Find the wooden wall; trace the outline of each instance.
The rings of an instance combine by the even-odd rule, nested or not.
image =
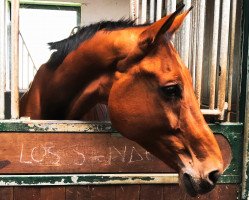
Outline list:
[[[0,200],[65,200],[192,200],[196,199],[201,200],[233,200],[237,199],[239,192],[239,185],[225,185],[219,185],[211,192],[205,195],[200,196],[193,198],[189,196],[176,185],[127,185],[105,186],[82,186],[52,187],[0,187]]]

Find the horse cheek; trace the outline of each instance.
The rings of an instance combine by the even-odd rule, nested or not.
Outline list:
[[[135,141],[143,139],[147,131],[145,129],[144,124],[146,124],[148,129],[148,125],[151,124],[151,119],[152,118],[148,117],[149,110],[147,105],[152,103],[150,102],[146,102],[146,97],[144,91],[140,88],[144,88],[143,87],[142,83],[138,81],[136,82],[129,80],[122,79],[115,82],[112,87],[110,93],[108,101],[108,105],[110,117],[112,123],[115,129],[116,129],[122,134],[126,137],[130,139]]]

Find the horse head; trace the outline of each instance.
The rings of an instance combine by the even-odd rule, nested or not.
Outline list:
[[[205,121],[194,93],[191,77],[188,69],[181,60],[170,39],[175,32],[180,26],[191,9],[181,14],[179,12],[184,7],[181,7],[173,13],[152,24],[145,27],[141,27],[138,34],[134,32],[133,36],[134,45],[122,43],[122,49],[129,51],[117,64],[117,69],[113,83],[109,93],[108,104],[109,112],[112,124],[118,131],[126,137],[138,143],[174,169],[180,174],[180,183],[187,191],[190,195],[194,196],[208,192],[213,189],[217,181],[224,169],[223,160],[219,146],[211,130]]]
[[[205,193],[213,189],[219,177],[225,168],[220,150],[214,135],[205,121],[194,93],[191,77],[188,69],[181,60],[171,41],[172,36],[178,29],[191,9],[181,14],[182,6],[175,12],[152,24],[137,26],[131,21],[103,22],[85,27],[67,39],[50,44],[51,49],[57,50],[51,55],[50,60],[39,69],[29,90],[21,100],[20,112],[21,116],[28,116],[34,119],[81,119],[97,103],[103,102],[107,104],[112,124],[123,135],[139,144],[177,171],[180,175],[180,183],[187,191],[192,196]]]

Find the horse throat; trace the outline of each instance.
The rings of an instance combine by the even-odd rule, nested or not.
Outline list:
[[[112,83],[113,79],[113,75],[111,73],[109,74],[104,74],[99,76],[99,77],[92,81],[77,94],[69,105],[67,114],[66,115],[66,119],[72,119],[91,120],[95,120],[104,121],[109,120],[109,118],[107,112],[107,107],[106,107],[108,100],[109,93]]]

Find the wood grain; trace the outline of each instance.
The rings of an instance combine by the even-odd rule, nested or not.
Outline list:
[[[113,200],[117,199],[115,197],[115,186],[96,186],[91,188],[92,189],[91,194],[91,199],[94,200]]]
[[[39,187],[14,187],[14,200],[41,200],[41,188]]]
[[[69,186],[67,187],[66,188],[66,200],[91,200],[91,195],[92,187],[94,186]]]
[[[183,190],[177,185],[165,185],[164,188],[164,200],[209,200],[233,200],[238,199],[239,187],[240,189],[239,185],[231,185],[227,184],[225,185],[218,185],[210,192],[204,195],[200,195],[196,197],[191,197]]]
[[[190,196],[176,184],[172,185],[127,185],[105,186],[77,186],[55,187],[0,187],[0,200],[54,200],[64,200],[62,199],[71,200],[234,200],[239,198],[240,189],[240,185],[231,184],[227,184],[217,185],[216,188],[207,194],[198,196],[194,198]]]
[[[117,185],[116,188],[116,199],[119,200],[139,200],[140,192],[140,185]]]
[[[66,198],[65,191],[65,187],[41,187],[41,199],[44,200],[65,200]]]
[[[153,196],[153,199],[162,200],[163,200],[164,190],[164,186],[162,185],[141,185],[140,194],[140,200],[150,200]]]
[[[13,198],[13,187],[0,187],[0,200],[12,200]]]

